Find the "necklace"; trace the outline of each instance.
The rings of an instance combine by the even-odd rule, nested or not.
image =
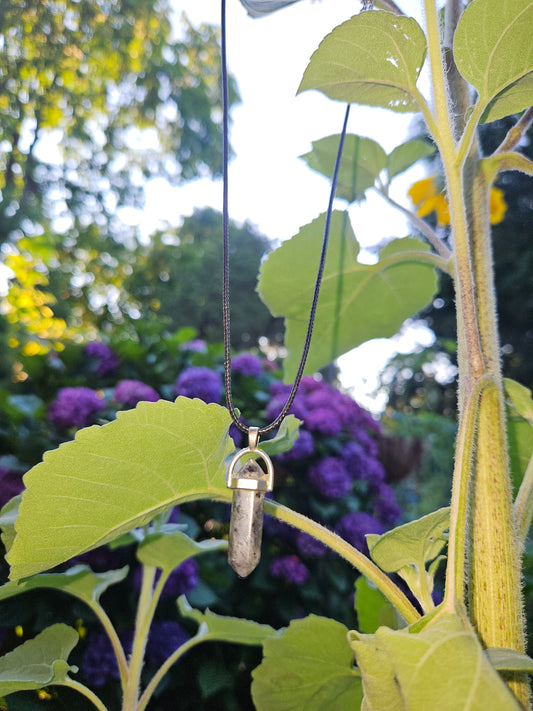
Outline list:
[[[226,483],[233,493],[228,552],[228,562],[240,577],[246,577],[255,569],[260,559],[262,532],[264,495],[273,490],[274,468],[269,456],[258,447],[260,435],[273,431],[282,423],[295,399],[303,374],[311,342],[322,277],[325,265],[333,204],[350,108],[348,103],[346,110],[335,163],[326,215],[324,234],[305,340],[295,380],[290,393],[280,412],[272,422],[260,428],[247,426],[239,420],[233,402],[231,380],[229,253],[228,169],[229,159],[229,116],[226,19],[226,0],[221,0],[221,55],[223,110],[223,286],[222,294],[224,345],[224,378],[226,405],[233,422],[240,431],[248,435],[248,446],[238,451],[231,459],[227,470]],[[246,455],[251,455],[239,470],[239,462]],[[263,460],[266,471],[261,468],[255,458]]]

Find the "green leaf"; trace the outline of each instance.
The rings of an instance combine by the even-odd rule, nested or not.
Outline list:
[[[339,171],[336,195],[350,203],[361,198],[366,190],[373,186],[381,171],[386,167],[387,161],[386,153],[380,145],[371,139],[354,135],[346,135]],[[301,156],[311,168],[329,178],[333,176],[340,137],[338,134],[312,142],[312,151]]]
[[[428,250],[427,246],[417,239],[407,238],[391,242],[381,251],[379,263],[372,265],[361,264],[357,260],[359,248],[346,213],[335,211],[332,216],[329,244],[311,346],[305,372],[313,373],[347,351],[372,338],[393,336],[406,318],[420,311],[432,298],[438,286],[433,266],[421,262]],[[285,242],[264,261],[259,278],[259,293],[273,315],[286,318],[285,344],[289,352],[285,364],[285,375],[288,382],[294,379],[305,336],[324,230],[325,215],[300,229],[298,235]]]
[[[186,559],[205,553],[216,551],[226,551],[229,543],[224,540],[207,540],[199,542],[195,541],[181,531],[172,533],[156,533],[149,535],[142,541],[137,550],[137,558],[142,564],[157,567],[169,574]]]
[[[387,169],[389,182],[395,177],[408,169],[419,160],[427,157],[435,152],[435,147],[425,141],[414,139],[401,144],[394,148],[387,158]]]
[[[333,711],[352,711],[360,707],[362,697],[361,680],[357,671],[353,667],[353,654],[347,641],[347,628],[337,621],[313,615],[292,622],[279,638],[267,638],[264,643],[264,658],[260,666],[253,671],[252,696],[257,711]]]
[[[275,629],[267,625],[244,619],[218,615],[207,609],[203,612],[192,608],[185,597],[181,596],[178,600],[178,608],[182,616],[196,622],[199,626],[198,635],[207,637],[211,640],[216,640],[254,646],[264,644],[265,640],[280,635]]]
[[[69,666],[67,662],[68,656],[78,641],[78,633],[70,627],[64,624],[56,624],[45,629],[33,639],[27,641],[4,656],[0,658],[0,696],[6,696],[17,691],[26,690],[35,690],[51,684],[64,682],[69,671],[77,672],[77,668]]]
[[[365,703],[363,707],[369,711],[414,711],[420,709],[430,709],[434,711],[448,711],[452,708],[464,711],[509,711],[519,709],[518,703],[490,663],[474,633],[464,629],[459,618],[452,615],[446,615],[416,635],[407,630],[394,631],[384,626],[373,635],[362,635],[356,632],[350,632],[351,645],[355,652],[357,664],[362,674]]]
[[[283,421],[275,437],[271,439],[260,442],[260,449],[270,456],[274,456],[290,450],[299,436],[299,429],[301,421],[293,415],[288,415]]]
[[[520,415],[523,418],[529,422],[533,428],[533,402],[531,390],[511,379],[505,378],[504,380],[505,392],[512,405]]]
[[[513,489],[517,491],[521,483],[533,452],[533,403],[530,390],[510,379],[504,379],[507,406],[506,410],[510,461]]]
[[[388,108],[398,112],[408,112],[417,111],[419,107],[414,97],[417,79],[425,59],[427,47],[423,31],[414,19],[381,11],[360,13],[334,29],[321,43],[312,57],[303,77],[299,90],[319,89],[330,98],[352,103]]]
[[[394,572],[399,574],[407,583],[414,594],[422,602],[425,589],[428,596],[433,591],[433,580],[437,564],[426,570],[426,564],[437,559],[447,542],[447,536],[445,532],[449,527],[449,508],[442,508],[419,519],[400,526],[382,535],[367,535],[367,540],[370,556],[379,567],[386,572]]]
[[[7,553],[11,549],[15,536],[15,522],[19,511],[22,495],[19,494],[8,501],[2,508],[0,512],[0,519],[1,539]]]
[[[0,601],[31,590],[48,588],[59,590],[72,595],[88,603],[97,602],[105,590],[110,586],[124,580],[128,572],[127,565],[121,569],[95,573],[87,565],[78,565],[62,573],[53,573],[36,575],[19,582],[11,581],[0,587]]]
[[[226,409],[216,405],[180,397],[173,403],[161,400],[155,403],[141,402],[135,410],[118,413],[117,420],[101,427],[94,426],[78,432],[75,441],[63,444],[56,450],[45,453],[44,460],[25,476],[26,487],[16,524],[17,536],[7,557],[11,567],[11,579],[16,580],[46,570],[70,558],[114,539],[137,526],[145,525],[159,513],[181,502],[201,498],[229,500],[231,495],[225,485],[225,457],[232,451],[233,445],[227,434],[231,420]]]
[[[510,649],[498,648],[488,648],[485,651],[493,667],[500,672],[518,672],[525,671],[533,674],[533,659],[526,655]]]
[[[400,618],[392,605],[377,588],[362,575],[356,580],[355,587],[355,610],[357,614],[358,624],[359,631],[365,633],[374,633],[380,626],[386,626],[396,629],[400,626]]]
[[[531,40],[531,29],[533,25],[533,0],[475,0],[467,6],[460,19],[454,36],[454,57],[459,71],[478,91],[480,105],[485,108],[481,121],[492,121],[528,108],[533,102],[533,44]]]

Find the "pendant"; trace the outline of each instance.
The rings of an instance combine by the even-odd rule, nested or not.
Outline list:
[[[258,427],[249,427],[249,446],[237,452],[229,463],[226,482],[228,487],[234,490],[232,505],[229,536],[228,561],[233,570],[241,577],[247,577],[256,567],[260,561],[263,521],[264,494],[273,489],[273,465],[268,455],[257,448],[259,437]],[[242,467],[236,471],[237,466],[244,455],[251,453],[260,457],[266,465],[266,473],[253,458],[248,459]]]

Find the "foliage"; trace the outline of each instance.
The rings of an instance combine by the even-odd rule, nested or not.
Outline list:
[[[526,673],[533,665],[526,656],[520,571],[521,550],[533,516],[533,465],[510,470],[505,405],[530,428],[531,398],[526,388],[508,383],[505,394],[500,365],[491,255],[490,188],[499,171],[519,170],[533,175],[533,164],[516,149],[533,116],[533,54],[529,35],[533,12],[532,0],[473,0],[462,13],[459,2],[449,2],[445,16],[448,66],[444,66],[440,17],[434,0],[424,0],[425,30],[388,2],[395,12],[373,11],[356,15],[329,34],[312,57],[299,88],[321,90],[331,98],[404,112],[420,111],[442,162],[452,237],[449,245],[435,228],[407,208],[399,206],[431,247],[410,252],[409,262],[421,262],[410,278],[427,282],[406,284],[388,274],[376,281],[384,264],[363,272],[375,289],[367,307],[374,317],[364,334],[369,339],[402,320],[406,304],[415,310],[431,297],[433,267],[447,271],[454,279],[457,308],[459,392],[459,418],[450,507],[384,533],[373,529],[373,518],[350,503],[357,478],[333,460],[350,445],[351,464],[366,446],[365,475],[370,469],[369,421],[358,422],[356,448],[346,440],[353,414],[343,415],[344,401],[309,377],[301,390],[305,426],[286,458],[306,443],[305,430],[322,431],[328,447],[341,444],[334,456],[330,451],[309,469],[306,488],[325,498],[351,505],[334,530],[273,499],[265,500],[265,512],[284,523],[324,544],[355,567],[380,594],[369,597],[376,610],[355,599],[364,621],[385,619],[385,604],[395,606],[397,622],[368,633],[342,627],[341,622],[308,615],[277,632],[251,621],[223,622],[206,610],[192,613],[182,599],[180,612],[200,624],[188,641],[176,630],[174,648],[139,696],[142,663],[156,607],[175,561],[175,550],[156,537],[157,559],[143,565],[135,630],[122,639],[101,608],[93,606],[116,654],[100,653],[109,663],[108,674],[121,680],[124,711],[142,710],[166,670],[191,647],[208,638],[238,639],[265,647],[265,661],[254,673],[253,698],[258,711],[311,703],[319,711],[360,702],[363,709],[471,708],[504,709],[531,708]],[[230,499],[223,485],[223,458],[233,447],[224,430],[229,424],[227,412],[217,404],[179,397],[176,402],[144,403],[102,427],[82,430],[28,473],[18,515],[13,501],[2,511],[12,579],[42,570],[107,541],[117,545],[178,532],[167,516],[176,503],[205,498]],[[309,362],[317,368],[355,342],[344,335],[350,324],[340,324],[337,344],[335,320],[319,332]],[[525,111],[492,155],[484,157],[476,137],[478,124]],[[222,378],[199,362],[176,387],[191,396],[196,385],[206,399],[221,398]],[[310,272],[301,243],[308,240],[311,253],[317,234],[306,229],[268,259],[271,265],[294,250],[303,272]],[[389,184],[405,161],[390,155],[376,173],[373,187],[390,203]],[[299,585],[306,579],[301,559],[282,555],[269,572]],[[331,318],[331,292],[339,301],[337,316],[349,308],[355,293],[343,291],[344,273],[335,262],[332,272],[336,283],[322,306]],[[301,283],[292,261],[292,299],[285,278],[279,282],[285,317],[290,321],[292,301],[301,314],[300,291],[312,287]],[[278,381],[263,414],[269,419],[286,398],[287,386]],[[431,595],[437,568],[447,542],[443,600]],[[431,101],[419,91],[418,79],[427,55],[431,67]],[[71,509],[66,511],[60,480],[47,487],[51,460],[64,479]],[[400,264],[402,247],[394,243],[385,250],[385,260]],[[98,525],[98,510],[83,506],[79,492],[103,507],[103,528]],[[101,710],[106,705],[85,686],[75,686]],[[273,276],[263,277],[270,301],[278,298]],[[204,532],[217,532],[217,515],[204,522]],[[46,489],[45,527],[41,527],[39,503]],[[328,175],[331,165],[321,157],[312,163]],[[397,572],[410,587],[408,594],[388,572]],[[59,394],[70,408],[73,393]],[[103,500],[114,486],[121,495]],[[357,195],[355,178],[347,196]],[[248,400],[243,396],[242,407],[248,418]],[[392,518],[390,500],[381,502]],[[322,507],[323,522],[333,509]],[[334,402],[324,409],[324,394]],[[357,297],[361,282],[351,283]],[[288,380],[295,369],[289,360]],[[513,483],[519,490],[513,504]]]
[[[61,441],[61,447],[46,454],[42,463],[33,468],[49,492],[51,478],[61,477],[59,508],[77,516],[74,500],[64,508],[66,489],[63,473],[75,483],[70,495],[85,499],[81,508],[94,517],[94,507],[89,508],[67,450],[87,446],[92,450],[83,479],[91,479],[95,497],[103,482],[115,480],[117,458],[122,450],[127,494],[119,496],[123,507],[131,493],[134,471],[149,467],[160,477],[176,478],[175,457],[158,459],[168,448],[162,445],[159,412],[183,411],[194,435],[215,443],[210,404],[205,412],[208,418],[200,428],[197,415],[205,405],[198,399],[172,401],[177,392],[217,403],[222,396],[221,346],[204,343],[191,328],[174,334],[145,325],[139,329],[136,343],[117,340],[112,348],[101,342],[67,346],[60,352],[23,358],[30,375],[25,382],[6,385],[4,392],[12,435],[3,440],[3,503],[22,488],[21,474]],[[140,529],[118,539],[119,547],[102,547],[76,558],[78,565],[61,573],[40,573],[20,582],[8,582],[0,591],[4,607],[16,593],[32,595],[33,609],[40,612],[23,617],[12,607],[5,608],[6,643],[12,644],[12,628],[17,620],[24,628],[24,639],[31,639],[31,629],[39,630],[39,618],[49,610],[50,595],[41,591],[60,588],[92,607],[111,584],[118,589],[106,606],[112,619],[120,620],[126,634],[133,618],[135,597],[125,591],[132,585],[139,589],[139,564],[157,564],[169,578],[163,592],[162,613],[154,619],[154,635],[162,624],[177,624],[167,601],[170,596],[185,592],[194,605],[210,605],[225,616],[244,615],[278,627],[306,611],[330,615],[352,626],[357,619],[350,603],[355,573],[341,560],[328,557],[324,544],[271,518],[265,521],[262,561],[257,572],[246,581],[228,579],[226,561],[212,553],[224,548],[228,530],[228,504],[182,504],[172,515],[200,540],[193,541],[175,524],[162,533],[145,536]],[[382,533],[402,515],[378,458],[379,425],[352,400],[324,382],[306,377],[293,407],[302,424],[292,415],[285,421],[274,441],[265,442],[264,448],[274,459],[277,498],[335,529],[361,549],[365,549],[364,530]],[[251,423],[263,424],[281,405],[288,390],[275,363],[243,351],[233,356],[234,390]],[[69,625],[82,618],[85,634],[73,656],[87,684],[108,694],[119,674],[111,664],[113,651],[90,618],[79,610]],[[208,663],[183,660],[171,675],[160,703],[177,691],[196,709],[200,694],[207,710],[216,690],[187,683],[180,670],[189,663],[200,680],[215,672]],[[258,659],[224,651],[215,671],[220,683],[234,695],[241,695],[240,708],[250,703],[234,675],[238,664],[250,669]],[[92,438],[99,431],[115,439],[110,469],[92,466],[91,457],[99,457],[100,437]],[[142,448],[137,454],[126,434],[140,415],[152,432],[150,454],[134,426],[134,438]],[[12,549],[14,514],[5,506],[1,520],[6,549]],[[56,527],[53,500],[49,502],[51,529],[40,516],[40,540],[51,542]],[[229,500],[228,492],[218,470],[213,496]],[[110,515],[117,509],[105,486],[102,502]],[[147,649],[149,669],[153,669],[156,654],[152,643]],[[70,441],[79,428],[108,421],[108,425],[81,430],[74,441]],[[212,551],[190,566],[187,556]],[[177,479],[183,492],[186,473],[182,466]],[[116,571],[92,573],[86,563],[98,571],[113,567]],[[56,547],[55,563],[66,558]],[[101,474],[100,484],[93,478],[94,471]],[[241,435],[232,429],[233,436],[239,444]],[[79,543],[78,553],[91,544]],[[174,428],[183,438],[183,425]],[[42,506],[40,494],[33,502]],[[230,424],[225,414],[224,429]]]
[[[0,34],[4,62],[0,73],[0,244],[4,243],[3,256],[26,263],[26,272],[40,273],[42,282],[37,287],[47,308],[74,328],[83,326],[94,331],[104,322],[116,323],[121,317],[118,299],[125,278],[132,272],[139,232],[128,223],[127,210],[143,208],[145,181],[161,177],[175,186],[196,177],[222,173],[220,68],[217,29],[206,25],[194,28],[183,14],[173,25],[169,2],[116,2],[105,4],[91,0],[44,3],[32,0],[12,3],[0,13]],[[34,286],[18,274],[16,286],[36,303]],[[20,316],[20,299],[12,293],[11,308]],[[35,343],[47,346],[47,336],[39,333]],[[55,330],[55,343],[69,334]],[[232,102],[238,97],[232,80],[230,88]],[[125,312],[130,313],[135,305],[126,299]],[[44,313],[32,328],[49,328],[40,323]],[[68,297],[78,300],[73,309]]]

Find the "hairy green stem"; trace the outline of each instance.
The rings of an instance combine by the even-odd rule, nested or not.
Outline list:
[[[427,240],[434,248],[439,255],[444,261],[443,265],[440,268],[447,264],[451,257],[451,251],[445,243],[438,236],[428,223],[410,210],[404,207],[391,198],[387,191],[381,186],[375,188],[376,192],[392,206],[396,208],[406,216],[413,225]],[[444,271],[448,271],[447,267]]]
[[[477,382],[476,386],[468,395],[459,424],[459,430],[457,440],[452,490],[446,580],[446,585],[443,606],[447,612],[453,613],[465,610],[466,554],[467,542],[469,499],[469,494],[479,401],[483,389],[491,382],[491,378],[486,377]]]
[[[524,136],[533,121],[533,106],[525,111],[515,125],[510,129],[502,142],[495,152],[495,154],[506,153],[513,150]]]
[[[523,546],[527,537],[533,517],[533,454],[529,461],[519,490],[514,503],[514,510],[517,527],[517,532],[520,544]]]
[[[68,678],[63,682],[56,685],[60,686],[64,686],[72,689],[78,692],[84,696],[100,711],[109,711],[105,705],[97,695],[84,685],[72,679]]]
[[[125,653],[117,633],[110,619],[104,609],[96,602],[90,602],[84,598],[80,598],[87,603],[90,608],[97,617],[102,625],[110,641],[118,664],[120,681],[123,693],[125,693],[128,677],[128,668]]]
[[[188,650],[209,639],[214,639],[214,637],[204,634],[193,637],[178,648],[173,654],[169,656],[157,671],[149,682],[139,700],[136,711],[144,711],[158,685],[168,671]]]
[[[144,658],[144,653],[151,619],[150,612],[153,608],[153,587],[156,571],[155,567],[143,565],[143,571],[141,589],[138,603],[134,636],[129,668],[129,677],[123,704],[123,711],[136,711],[140,688],[140,679]]]
[[[493,381],[481,394],[478,418],[478,427],[475,460],[475,477],[472,494],[472,532],[469,581],[470,615],[477,632],[485,646],[510,648],[522,653],[525,649],[525,639],[521,601],[520,550],[517,539],[512,508],[510,480],[508,474],[506,441],[502,434],[505,424],[505,414],[503,408],[500,388]],[[524,674],[514,675],[510,687],[525,708],[528,704],[528,692],[527,679]]]
[[[338,535],[310,519],[272,500],[265,499],[265,511],[279,519],[309,534],[329,547],[346,560],[375,585],[404,618],[409,625],[419,619],[420,615],[404,594],[391,580],[386,574],[382,571],[367,557],[349,544]]]

